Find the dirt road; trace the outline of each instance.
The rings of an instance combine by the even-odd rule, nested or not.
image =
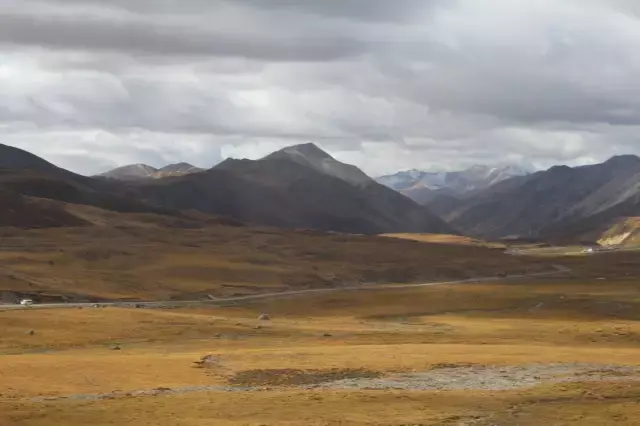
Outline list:
[[[517,279],[530,278],[560,274],[570,272],[570,269],[560,265],[553,265],[553,270],[551,271],[528,274],[513,275],[504,277],[492,277],[472,278],[463,280],[409,284],[399,284],[365,285],[329,288],[301,290],[273,293],[267,293],[229,298],[210,300],[176,301],[149,301],[94,303],[90,302],[80,303],[37,304],[27,306],[17,305],[0,305],[0,310],[52,309],[87,308],[97,305],[101,307],[130,307],[159,308],[172,308],[203,305],[212,306],[271,298],[296,296],[310,294],[349,291],[369,291],[392,290],[443,285],[465,284],[487,282],[494,282]]]

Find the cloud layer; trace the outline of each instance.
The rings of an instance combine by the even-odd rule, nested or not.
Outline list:
[[[0,142],[25,148],[74,171],[91,175],[127,163],[144,162],[156,166],[175,161],[188,161],[205,168],[227,156],[256,158],[288,144],[314,141],[340,159],[357,164],[373,175],[409,168],[456,169],[477,163],[493,164],[526,161],[544,168],[557,163],[580,164],[599,161],[618,153],[640,153],[640,82],[640,20],[637,2],[621,0],[488,0],[481,2],[457,0],[136,0],[4,0],[0,19]]]

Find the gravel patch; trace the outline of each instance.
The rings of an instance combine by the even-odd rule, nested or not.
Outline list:
[[[384,375],[379,372],[372,371],[364,369],[341,369],[319,370],[277,369],[259,369],[257,370],[246,370],[237,373],[229,379],[228,384],[238,386],[245,386],[298,387],[306,385],[310,385],[335,382],[349,379],[354,380],[380,378]]]
[[[380,377],[365,370],[349,370],[309,371],[309,378],[302,377],[303,372],[296,370],[265,370],[254,376],[255,371],[247,372],[248,376],[236,377],[248,380],[237,380],[236,385],[222,386],[193,386],[177,388],[159,388],[127,392],[117,391],[101,394],[85,394],[34,398],[33,402],[40,402],[66,400],[71,401],[90,401],[123,398],[171,395],[199,392],[255,392],[281,388],[307,390],[398,390],[421,391],[470,390],[488,390],[495,391],[520,389],[532,387],[545,383],[553,383],[595,381],[640,381],[640,366],[628,366],[582,363],[554,363],[511,366],[486,366],[482,365],[440,366],[424,372],[400,373]],[[282,372],[282,377],[276,380],[272,375]],[[332,380],[337,374],[347,378]]]
[[[531,387],[544,383],[576,382],[585,381],[640,381],[640,367],[635,367],[595,364],[558,364],[539,364],[516,366],[471,366],[438,368],[424,372],[396,374],[381,378],[365,379],[347,379],[314,385],[305,386],[306,389],[348,389],[431,390],[510,390]]]

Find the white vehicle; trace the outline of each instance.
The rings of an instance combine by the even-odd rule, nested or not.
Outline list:
[[[20,301],[20,305],[25,306],[30,306],[34,303],[32,299],[23,299]]]

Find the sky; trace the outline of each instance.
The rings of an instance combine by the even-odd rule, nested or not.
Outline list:
[[[407,169],[456,170],[475,164],[497,165],[527,163],[542,169],[557,164],[580,165],[602,161],[618,153],[640,154],[640,3],[634,0],[97,0],[0,0],[0,142],[26,149],[58,165],[83,174],[99,173],[124,164],[143,163],[155,166],[181,161],[208,168],[225,158],[258,158],[290,144],[313,142],[344,162],[352,163],[374,176]]]

